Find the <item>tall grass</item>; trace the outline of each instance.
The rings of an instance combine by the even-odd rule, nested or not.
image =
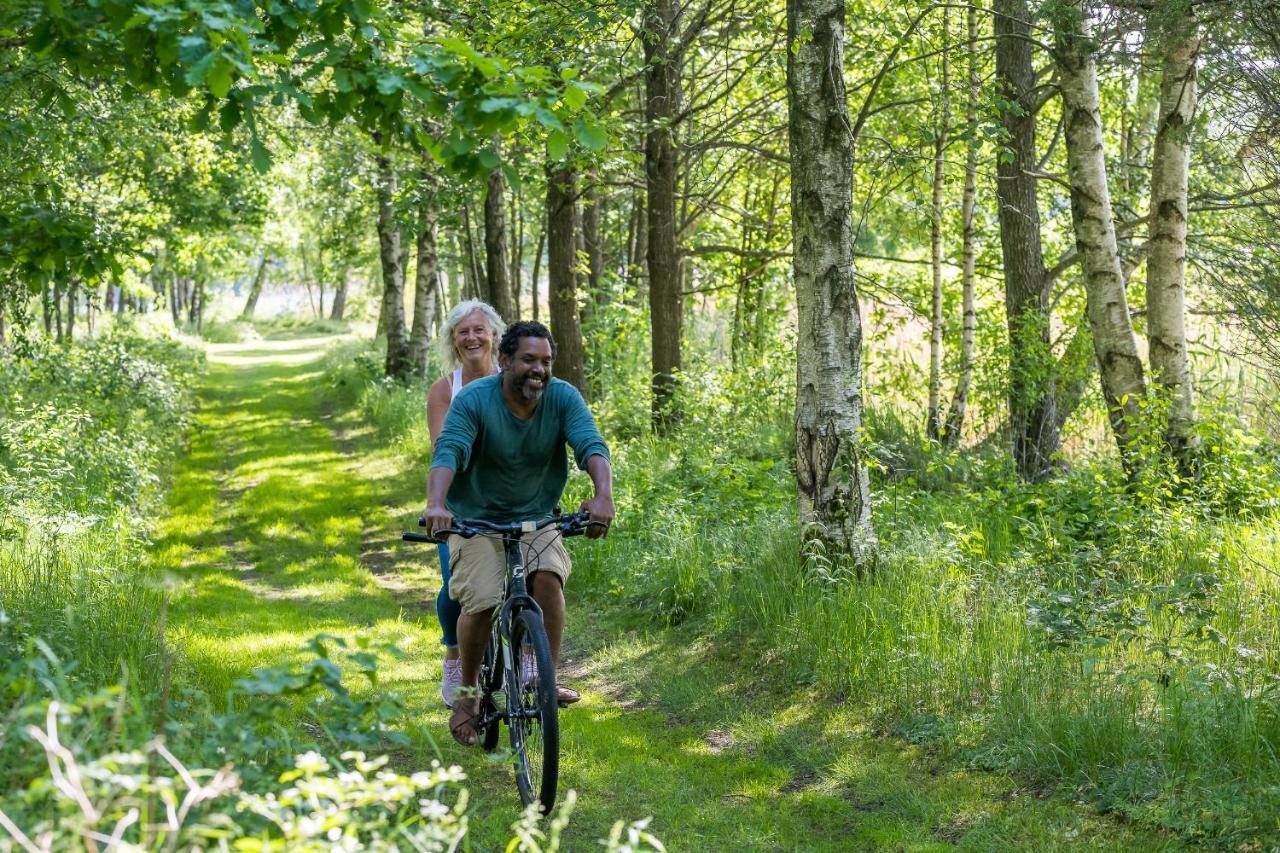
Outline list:
[[[198,355],[170,340],[141,337],[124,324],[106,338],[65,346],[30,340],[23,352],[0,352],[0,647],[3,651],[0,715],[14,725],[0,726],[0,788],[16,791],[40,770],[40,754],[20,732],[24,721],[52,698],[85,715],[86,723],[66,727],[74,744],[102,746],[134,725],[152,731],[166,666],[163,633],[164,594],[144,573],[142,562],[149,517],[159,502],[163,473],[183,442],[192,406],[189,384],[200,366]],[[88,725],[106,703],[119,707],[107,725]]]

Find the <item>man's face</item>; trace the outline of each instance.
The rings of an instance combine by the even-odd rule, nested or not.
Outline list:
[[[506,380],[515,391],[526,401],[532,402],[540,399],[551,378],[553,358],[550,342],[545,338],[525,336],[519,339],[519,345],[516,353],[505,361]]]

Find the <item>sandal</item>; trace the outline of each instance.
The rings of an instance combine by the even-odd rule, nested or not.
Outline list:
[[[480,732],[477,724],[481,718],[478,711],[474,712],[464,705],[465,700],[456,702],[449,720],[450,732],[454,739],[461,745],[469,747],[478,744],[480,740]]]
[[[562,685],[558,685],[557,690],[558,705],[562,707],[573,704],[581,700],[581,695],[578,691]]]

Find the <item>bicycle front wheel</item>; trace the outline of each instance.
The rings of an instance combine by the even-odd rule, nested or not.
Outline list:
[[[511,630],[511,650],[517,661],[531,650],[537,665],[536,672],[526,679],[525,666],[512,666],[517,685],[508,685],[509,730],[516,778],[521,798],[525,806],[537,800],[544,815],[549,813],[556,797],[558,778],[559,752],[558,704],[556,677],[541,614],[523,609],[513,619]]]

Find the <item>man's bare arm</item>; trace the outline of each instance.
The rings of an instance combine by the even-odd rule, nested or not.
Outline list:
[[[612,494],[612,473],[610,461],[602,454],[594,454],[586,461],[586,470],[592,480],[594,488],[594,497],[581,503],[580,510],[590,514],[590,520],[603,523],[605,527],[593,526],[588,528],[586,535],[591,538],[600,538],[607,535],[608,528],[615,516],[615,509]]]
[[[451,526],[453,521],[453,516],[445,505],[446,497],[455,475],[454,470],[446,467],[436,467],[430,469],[427,482],[427,504],[423,517],[426,521],[426,525],[432,534],[441,529]]]

